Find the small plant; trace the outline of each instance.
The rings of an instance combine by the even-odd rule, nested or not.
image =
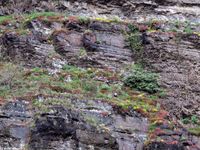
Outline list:
[[[175,20],[175,24],[174,22],[176,28],[180,28],[181,24],[181,23],[178,19],[176,22]]]
[[[40,73],[40,74],[44,72],[41,68],[37,67],[34,68],[30,70],[32,71],[30,72],[35,73]]]
[[[17,32],[16,33],[19,35],[27,35],[31,32],[27,29],[19,29],[15,31]]]
[[[184,32],[188,34],[192,34],[193,32],[190,26],[188,25],[187,25],[184,30]]]
[[[49,112],[50,110],[47,104],[46,105],[44,101],[40,101],[37,99],[36,99],[32,101],[32,105],[39,110],[42,110],[44,112]]]
[[[100,90],[104,90],[108,91],[112,89],[111,88],[108,84],[103,84],[100,86]]]
[[[78,17],[78,20],[80,24],[89,24],[90,23],[90,19],[86,17],[81,16],[83,17]]]
[[[76,73],[80,72],[79,73],[83,71],[79,68],[71,65],[64,65],[62,68],[63,70],[69,72]]]
[[[7,87],[12,88],[13,83],[14,79],[15,81],[17,77],[21,75],[20,72],[20,68],[10,63],[8,63],[1,65],[0,63],[0,85],[9,86]]]
[[[81,57],[87,56],[87,52],[85,48],[80,48],[79,55]]]
[[[200,136],[200,126],[194,128],[190,128],[188,131],[192,134],[198,136]]]
[[[157,30],[160,28],[161,22],[158,21],[160,20],[152,20],[148,22],[148,25],[150,29]]]
[[[193,124],[197,124],[199,120],[198,119],[196,115],[194,115],[191,117],[191,121]]]
[[[193,32],[192,27],[191,29],[191,25],[187,20],[185,23],[185,27],[183,31],[184,32],[188,34],[192,34]]]
[[[139,32],[139,31],[138,27],[132,24],[129,24],[128,27],[131,33],[135,33]]]
[[[127,38],[129,45],[133,51],[134,50],[139,51],[143,49],[142,42],[140,34],[138,27],[135,26],[131,24],[128,25],[130,32],[127,37]]]
[[[158,76],[154,73],[149,72],[144,70],[141,66],[135,66],[137,65],[133,66],[133,69],[130,76],[129,76],[124,80],[124,84],[127,86],[131,87],[132,89],[136,89],[140,91],[144,91],[149,93],[152,94],[156,93],[160,91],[159,84],[158,86],[157,80]]]
[[[98,119],[92,116],[84,116],[84,120],[90,125],[96,127],[97,127],[99,123]]]
[[[47,17],[59,15],[57,13],[53,12],[34,12],[30,14],[26,14],[22,16],[25,17],[27,21],[30,21],[37,18],[42,16],[43,17]]]
[[[182,123],[185,124],[189,124],[190,122],[190,118],[187,117],[187,118],[182,119]]]
[[[131,33],[128,37],[129,44],[132,50],[140,51],[142,48],[142,44],[140,36],[136,33]]]
[[[177,28],[173,27],[175,28],[173,28],[168,31],[174,32],[178,32]]]
[[[112,18],[112,22],[119,23],[121,22],[121,19],[117,16],[116,16]]]
[[[186,117],[182,119],[183,124],[194,124],[195,125],[199,123],[199,120],[197,116],[195,115],[190,116],[192,117]]]
[[[149,131],[151,132],[155,130],[156,129],[158,125],[155,123],[151,123],[149,127]]]
[[[2,24],[8,21],[10,21],[14,18],[11,16],[0,16],[0,24]]]
[[[158,92],[158,97],[163,98],[165,98],[167,94],[167,91],[163,90],[165,89],[160,89],[159,94]]]
[[[101,99],[107,100],[111,100],[112,99],[112,95],[108,94],[106,94],[98,92],[96,96],[96,98]]]
[[[85,92],[92,92],[94,94],[98,93],[97,92],[97,86],[95,82],[93,81],[87,81],[83,80],[81,84],[82,84],[82,87]]]
[[[149,99],[153,100],[157,100],[158,98],[158,96],[156,95],[149,95]]]

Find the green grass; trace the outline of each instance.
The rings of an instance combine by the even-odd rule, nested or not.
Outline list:
[[[32,20],[42,16],[45,17],[54,16],[61,15],[55,12],[31,12],[33,13],[23,15],[23,17],[24,17],[28,20]]]
[[[22,14],[21,16],[24,20],[29,21],[37,18],[42,16],[44,17],[55,16],[62,15],[54,12],[33,12],[29,14]],[[0,23],[4,22],[5,21],[11,21],[17,17],[18,17],[20,16],[12,15],[9,15],[5,16],[0,16]]]
[[[112,91],[112,87],[107,84],[102,84],[99,88],[99,90]]]
[[[29,21],[30,23],[30,21],[40,17],[43,17],[44,20],[48,20],[48,17],[58,16],[62,16],[66,17],[66,15],[54,12],[31,12],[33,13],[18,15],[12,15],[4,16],[0,16],[0,24],[7,23],[11,23],[9,24],[14,25],[17,21],[20,22],[19,26],[15,31],[21,35],[28,34],[29,32],[30,31],[26,29],[26,26]],[[5,30],[1,29],[0,30],[1,33]]]
[[[198,136],[200,136],[200,126],[194,128],[190,128],[188,131],[192,134]]]
[[[10,16],[0,16],[0,24],[1,24],[6,21],[9,21],[13,19],[13,17],[9,15]]]
[[[8,64],[4,63],[0,63],[0,71],[5,73],[5,74],[9,73],[7,69],[9,65],[9,72],[17,72],[12,80],[12,86],[8,86],[5,84],[0,84],[0,99],[11,99],[14,97],[25,98],[31,102],[33,107],[37,113],[35,114],[38,115],[42,112],[49,112],[51,107],[56,105],[63,106],[67,108],[72,108],[75,106],[70,102],[74,99],[92,101],[94,100],[98,100],[109,103],[118,108],[122,111],[126,112],[131,109],[136,111],[145,116],[154,116],[160,109],[156,103],[154,95],[150,98],[145,93],[136,91],[123,85],[121,77],[118,73],[107,70],[101,69],[89,68],[85,69],[74,66],[68,65],[64,65],[63,67],[57,75],[50,75],[46,69],[39,68],[25,69],[12,64]],[[96,80],[96,76],[97,77],[111,78],[117,80],[108,84],[103,81]],[[89,117],[84,119],[90,124],[96,126],[96,120],[92,120],[94,119]],[[35,98],[38,94],[42,97],[41,99]],[[70,76],[71,80],[65,80]],[[195,118],[192,119],[195,121]],[[147,72],[143,72],[144,74]]]
[[[9,94],[10,88],[9,86],[1,86],[0,89],[0,97],[4,97]]]
[[[87,52],[85,48],[80,48],[79,55],[80,58],[86,56],[87,56]]]
[[[73,97],[77,99],[101,100],[103,101],[110,102],[124,109],[131,108],[137,111],[138,110],[142,111],[145,113],[151,112],[155,112],[156,108],[151,102],[152,100],[140,93],[136,92],[124,86],[121,81],[120,76],[117,76],[117,73],[107,70],[91,68],[86,69],[75,67],[76,66],[65,65],[58,75],[50,75],[46,69],[39,68],[25,69],[17,67],[13,63],[9,69],[10,72],[15,72],[15,74],[11,81],[13,85],[9,86],[5,84],[0,84],[0,97],[5,99],[9,99],[13,97],[26,97],[30,98],[36,94],[44,95],[48,95],[52,98],[50,100],[43,102],[35,100],[32,104],[39,109],[47,109],[48,106],[55,105],[64,105],[67,101],[64,99],[58,99],[53,96],[66,96]],[[111,78],[117,80],[113,83],[107,83],[94,79],[97,77]],[[6,66],[9,66],[4,63],[1,68],[1,72],[5,72],[5,78],[7,74],[10,76]],[[72,80],[65,80],[70,77]]]
[[[90,18],[82,16],[79,16],[78,19],[79,23],[84,24],[89,24],[90,22]]]
[[[99,126],[99,120],[98,119],[93,117],[94,116],[85,116],[87,115],[83,116],[85,121],[89,124],[95,127]]]
[[[0,24],[6,23],[6,24],[10,23],[11,25],[15,25],[17,21],[18,22],[20,23],[17,29],[15,29],[16,33],[21,34],[19,35],[24,35],[30,33],[30,32],[26,27],[27,23],[30,22],[30,21],[35,19],[41,17],[44,19],[42,20],[46,20],[50,19],[48,17],[58,16],[62,16],[66,17],[66,15],[54,12],[31,12],[33,13],[18,15],[12,15],[4,16],[0,16]],[[7,28],[6,30],[0,29],[0,33],[4,33],[2,32],[7,31]]]
[[[192,30],[190,25],[187,25],[183,31],[184,32],[188,34],[192,34],[193,32],[193,30]]]

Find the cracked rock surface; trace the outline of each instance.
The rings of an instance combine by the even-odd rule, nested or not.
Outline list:
[[[19,96],[13,95],[5,100],[0,95],[0,148],[15,149],[46,150],[200,150],[200,137],[190,133],[182,123],[181,119],[190,116],[200,119],[200,25],[200,0],[94,0],[78,1],[72,0],[67,1],[61,0],[56,1],[32,0],[0,0],[0,16],[13,14],[18,15],[30,13],[34,10],[40,12],[47,11],[93,18],[89,21],[78,21],[73,15],[66,19],[53,17],[45,18],[40,17],[29,20],[23,24],[24,30],[29,32],[19,32],[20,22],[5,22],[0,25],[0,59],[22,65],[26,69],[32,69],[45,68],[49,74],[53,76],[52,80],[59,77],[65,83],[70,83],[73,79],[69,73],[62,74],[61,70],[66,65],[73,65],[91,71],[91,68],[104,69],[106,72],[92,78],[108,85],[115,83],[123,84],[115,78],[115,73],[121,71],[135,63],[142,62],[146,69],[159,74],[159,85],[166,91],[165,96],[153,102],[162,110],[150,118],[150,111],[146,115],[134,108],[124,108],[118,106],[110,101],[92,99],[92,95],[77,98],[80,94],[79,87],[74,91],[61,87],[43,83],[34,94],[30,92],[25,96]],[[142,44],[142,51],[138,52],[133,48],[131,49],[127,40],[127,34],[131,33],[129,24],[136,25],[139,29],[139,38]],[[51,98],[61,103],[52,104],[47,110],[44,106],[39,110],[33,107],[33,100],[40,107],[40,103],[50,104]],[[46,94],[41,94],[40,92],[49,88],[53,90]],[[152,133],[149,129],[153,123],[157,126]],[[109,78],[104,75],[112,70],[113,76]],[[111,97],[115,99],[122,90],[120,92],[112,93]],[[24,81],[32,72],[28,72],[23,77]],[[79,78],[85,75],[74,72]],[[39,76],[41,72],[37,71],[35,77]],[[108,19],[114,17],[114,22]],[[149,24],[150,30],[145,29]],[[44,82],[47,78],[44,73]],[[185,26],[181,23],[187,21]],[[55,91],[59,93],[59,96],[54,93]],[[176,26],[176,31],[172,30]],[[2,67],[0,64],[0,72]]]

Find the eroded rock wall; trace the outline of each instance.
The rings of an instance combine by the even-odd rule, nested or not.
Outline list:
[[[160,74],[160,85],[166,89],[166,96],[160,100],[161,105],[169,111],[169,120],[178,119],[193,115],[200,115],[199,103],[200,81],[200,39],[198,34],[191,33],[189,34],[183,33],[165,32],[165,25],[157,28],[155,32],[149,31],[143,34],[146,42],[143,43],[143,54],[137,57],[127,44],[127,38],[124,32],[131,32],[125,23],[93,21],[82,24],[72,17],[70,21],[53,21],[47,22],[37,19],[32,20],[24,27],[30,31],[26,34],[19,34],[18,32],[5,30],[0,39],[0,50],[1,56],[17,63],[22,62],[27,67],[41,67],[52,68],[58,66],[64,62],[82,67],[86,67],[107,68],[115,70],[119,70],[128,64],[130,65],[139,59],[144,61],[147,69],[152,70]],[[0,140],[2,147],[15,148],[21,148],[21,146],[28,145],[29,149],[68,149],[72,150],[81,149],[100,149],[139,150],[143,149],[145,141],[147,137],[148,120],[133,110],[127,114],[122,114],[116,111],[112,105],[99,101],[90,103],[85,100],[69,99],[65,99],[69,104],[73,105],[72,109],[61,107],[54,107],[48,112],[43,112],[38,116],[29,106],[27,102],[22,100],[7,103],[1,107],[0,119],[1,135]],[[154,18],[167,21],[180,19],[182,21],[189,20],[193,23],[198,23],[200,12],[198,0],[157,0],[153,1],[149,0],[111,1],[50,1],[20,1],[15,0],[11,1],[0,1],[0,15],[28,13],[34,10],[39,11],[52,11],[96,17],[105,15],[113,17],[117,15],[122,18],[127,18],[141,22],[150,20]],[[153,150],[158,149],[174,149],[178,150],[187,149],[199,150],[199,138],[191,135],[180,126],[178,127],[182,129],[176,132],[169,126],[162,126],[161,128],[166,132],[158,132],[158,138],[166,139],[166,143],[156,141],[151,144],[146,146],[145,149]],[[83,113],[86,117],[95,118],[99,124],[103,123],[103,129],[100,130],[84,120]],[[14,30],[18,27],[7,24],[0,27]],[[49,99],[39,95],[35,99],[44,101]],[[61,101],[64,100],[63,96],[55,98]],[[188,139],[182,142],[183,137]],[[98,80],[105,80],[103,77]],[[52,59],[52,55],[57,57]],[[55,62],[56,58],[60,62]],[[195,29],[198,31],[199,27]]]
[[[200,15],[200,8],[199,10],[200,2],[197,0],[191,0],[193,1],[185,0],[128,0],[118,1],[114,0],[106,1],[107,0],[98,1],[94,0],[90,1],[91,0],[85,1],[73,1],[75,0],[67,1],[62,0],[56,1],[50,1],[52,0],[44,1],[45,0],[39,1],[35,0],[25,1],[10,0],[6,1],[0,1],[0,15],[13,14],[27,13],[35,11],[52,11],[63,12],[71,14],[81,14],[87,16],[102,16],[115,17],[117,16],[121,18],[130,18],[141,22],[148,21],[153,19],[167,21],[189,21],[197,23],[200,23],[199,17]]]
[[[199,60],[200,56],[200,40],[199,36],[195,35],[178,35],[174,36],[173,34],[163,33],[157,34],[151,33],[149,37],[150,44],[146,46],[145,51],[145,57],[147,64],[158,72],[161,76],[160,82],[162,86],[168,89],[168,93],[166,99],[163,100],[162,103],[170,108],[172,116],[175,115],[180,118],[194,114],[200,117],[200,111],[198,106],[200,97],[199,98],[200,84],[199,86],[200,80],[200,64]]]

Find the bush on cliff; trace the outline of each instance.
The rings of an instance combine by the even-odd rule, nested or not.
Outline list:
[[[160,91],[159,86],[157,81],[157,77],[159,77],[154,73],[153,73],[146,71],[140,66],[134,66],[132,70],[130,75],[124,80],[124,84],[127,86],[131,87],[132,89],[136,89],[140,91],[144,91],[149,93],[151,94],[158,93],[156,92]]]

